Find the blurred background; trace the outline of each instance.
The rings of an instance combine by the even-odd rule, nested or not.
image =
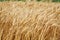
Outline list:
[[[46,2],[60,2],[60,0],[0,0],[0,2],[7,1],[36,1],[41,2],[39,1]]]

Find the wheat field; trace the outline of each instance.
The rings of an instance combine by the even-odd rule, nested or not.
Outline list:
[[[60,2],[60,0],[0,0],[0,2],[11,1],[25,1],[23,2],[30,1],[34,1],[41,2],[39,1],[46,2]]]
[[[0,2],[0,40],[60,40],[60,3],[53,3],[39,2],[24,2],[20,1],[22,2]]]

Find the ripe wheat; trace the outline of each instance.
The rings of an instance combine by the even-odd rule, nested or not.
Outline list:
[[[40,2],[42,3],[36,2],[0,2],[0,40],[60,40],[60,3],[44,3]]]

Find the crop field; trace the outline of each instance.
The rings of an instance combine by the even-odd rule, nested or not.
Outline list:
[[[60,2],[60,0],[0,0],[1,2],[6,1],[34,1],[41,2],[39,1],[46,2]]]
[[[16,2],[18,1],[13,2],[9,1],[10,2],[5,1],[7,2],[0,2],[0,40],[60,40],[60,3],[55,3],[51,2],[47,3],[49,2],[38,2],[34,1],[30,2],[31,1],[27,2],[21,2],[23,1]]]

